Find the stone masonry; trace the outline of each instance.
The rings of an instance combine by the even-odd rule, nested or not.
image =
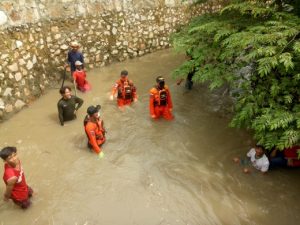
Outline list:
[[[0,1],[0,8],[0,101],[0,121],[28,105],[43,93],[45,89],[55,85],[62,78],[63,70],[70,42],[76,40],[81,44],[81,50],[84,54],[86,67],[90,69],[107,65],[115,61],[120,61],[139,56],[161,49],[170,47],[169,36],[192,18],[192,16],[221,9],[219,1],[213,1],[208,5],[201,5],[196,8],[175,0],[140,1],[134,0],[119,1],[115,0],[84,0],[80,1],[74,0],[20,0],[18,1]]]

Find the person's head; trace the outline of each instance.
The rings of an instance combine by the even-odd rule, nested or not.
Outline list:
[[[70,99],[71,97],[71,88],[68,86],[64,86],[60,89],[59,93],[60,91],[60,93],[64,99]]]
[[[164,88],[165,84],[165,80],[162,76],[158,76],[156,79],[156,81],[158,85],[159,88],[162,89]]]
[[[128,71],[126,70],[122,70],[120,76],[121,76],[121,80],[124,81],[126,80],[128,75]]]
[[[83,64],[81,61],[77,60],[75,63],[76,70],[77,69],[81,69]]]
[[[70,46],[73,51],[77,51],[78,50],[80,46],[78,42],[76,41],[74,41],[70,43]]]
[[[261,155],[262,157],[265,152],[265,150],[263,146],[261,145],[256,144],[255,147],[256,156],[260,157]]]
[[[18,164],[19,160],[17,155],[17,151],[16,147],[11,147],[7,146],[9,147],[4,147],[0,152],[0,156],[3,160],[4,161],[10,165],[10,166],[14,167]]]
[[[94,105],[90,106],[87,108],[87,114],[88,114],[90,118],[98,119],[100,116],[100,111],[101,107],[100,105],[92,106]]]

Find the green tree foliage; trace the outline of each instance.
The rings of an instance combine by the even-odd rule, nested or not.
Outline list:
[[[231,90],[235,90],[235,109],[233,118],[230,124],[233,127],[244,127],[253,131],[256,140],[268,149],[277,148],[282,150],[300,142],[300,20],[298,15],[299,7],[294,1],[281,0],[269,1],[258,0],[254,1],[244,0],[246,1],[230,1],[220,12],[197,17],[186,27],[179,32],[173,35],[172,41],[176,49],[187,52],[193,56],[191,60],[186,62],[174,72],[174,77],[183,77],[190,71],[196,68],[196,72],[193,78],[194,82],[209,82],[210,89],[218,88],[224,85],[229,85]],[[249,69],[247,75],[239,72],[245,68]]]

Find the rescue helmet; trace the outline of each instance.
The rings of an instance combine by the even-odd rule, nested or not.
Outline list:
[[[98,111],[102,108],[101,107],[100,105],[92,106],[94,105],[90,106],[87,108],[87,111],[88,115],[92,116],[94,114],[98,112],[100,112]]]
[[[81,61],[77,60],[75,63],[76,66],[81,66],[83,63]]]
[[[126,70],[122,70],[121,72],[121,76],[127,76],[128,75],[128,71]]]
[[[156,82],[159,83],[166,81],[165,80],[162,76],[158,76],[156,79]]]

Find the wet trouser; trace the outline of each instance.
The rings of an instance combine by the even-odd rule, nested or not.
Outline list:
[[[186,79],[185,86],[186,89],[191,90],[193,86],[193,81]]]
[[[18,200],[12,199],[14,202],[16,204],[22,208],[23,209],[27,209],[31,204],[30,198],[31,198],[33,193],[33,189],[32,188],[28,186],[28,198],[24,200],[20,201]]]
[[[126,105],[130,105],[132,103],[132,99],[126,99],[118,98],[117,101],[118,106],[121,107],[125,106]]]
[[[157,119],[158,118],[162,116],[164,117],[164,119],[168,120],[172,120],[174,118],[168,106],[155,106],[154,109],[154,113]]]

